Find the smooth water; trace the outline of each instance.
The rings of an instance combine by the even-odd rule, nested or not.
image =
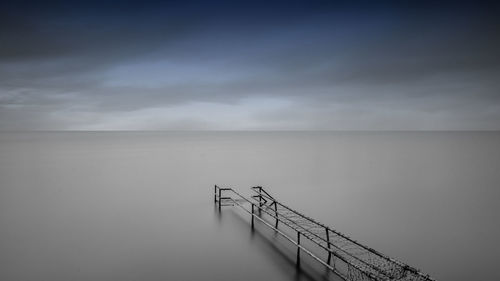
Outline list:
[[[500,221],[500,132],[160,132],[37,132],[33,133],[0,133],[0,281],[71,280],[305,280],[324,278],[324,272],[295,269],[295,250],[261,225],[251,232],[248,215],[228,206],[219,214],[213,203],[213,185],[230,186],[250,195],[249,186],[263,185],[284,202],[384,253],[408,263],[439,280],[500,280],[500,274],[496,268],[499,253]]]

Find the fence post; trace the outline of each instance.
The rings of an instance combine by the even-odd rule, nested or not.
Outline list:
[[[262,202],[261,204],[262,196],[262,189],[259,185],[259,207],[262,207]]]
[[[252,210],[251,217],[252,215],[251,222],[251,226],[253,230],[254,226],[254,205],[252,202],[251,207],[252,205]]]
[[[330,249],[331,245],[329,235],[329,228],[327,227],[325,227],[327,241],[328,249],[329,249],[328,252],[328,257],[327,264],[330,264],[331,260],[332,253],[331,252],[331,247]]]
[[[301,232],[297,231],[297,246],[298,244],[297,251],[297,266],[301,265],[300,264],[300,246],[299,248],[300,242],[300,233]]]
[[[219,187],[219,203],[218,201],[219,205],[219,210],[221,210],[221,203],[222,199],[220,198],[222,198],[221,194],[222,196],[222,191]]]
[[[275,224],[275,228],[278,228],[278,222],[279,222],[278,218],[277,203],[278,202],[274,201],[275,214],[276,218]]]

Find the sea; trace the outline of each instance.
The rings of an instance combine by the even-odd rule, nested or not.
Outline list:
[[[437,280],[500,280],[500,272],[497,268],[500,252],[500,132],[321,132],[312,131],[290,132],[181,132],[0,132],[0,281],[110,280],[129,281],[172,280],[340,280],[306,258],[299,267],[296,262],[296,247],[259,222],[251,229],[250,215],[233,206],[223,206],[220,212],[214,202],[214,185],[233,188],[246,196],[252,195],[251,186],[262,186],[282,202],[370,247],[420,270]]]

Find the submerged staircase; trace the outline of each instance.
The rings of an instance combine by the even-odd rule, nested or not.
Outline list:
[[[253,229],[256,219],[282,236],[297,247],[297,263],[300,264],[300,255],[302,251],[333,272],[343,280],[348,281],[394,281],[398,280],[405,281],[435,281],[433,279],[410,266],[387,256],[354,240],[347,236],[285,205],[269,194],[264,188],[259,186],[251,188],[255,194],[248,199],[232,188],[225,188],[214,185],[214,200],[220,211],[223,206],[237,206],[251,215],[251,224]],[[312,243],[301,243],[302,237],[310,241]],[[292,233],[296,232],[296,238]]]

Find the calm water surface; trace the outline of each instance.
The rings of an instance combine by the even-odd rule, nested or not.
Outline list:
[[[500,274],[496,267],[500,250],[498,239],[500,235],[500,133],[462,132],[400,132],[396,133],[298,132],[263,133],[259,132],[188,132],[182,133],[138,132],[74,132],[68,133],[39,132],[35,133],[0,133],[0,280],[75,280],[313,280],[326,278],[322,269],[305,267],[300,271],[295,268],[295,249],[258,224],[254,232],[250,231],[249,216],[229,207],[220,214],[214,208],[212,193],[214,184],[238,188],[245,194],[250,194],[249,186],[264,185],[284,202],[378,250],[418,268],[439,280],[500,280]]]

